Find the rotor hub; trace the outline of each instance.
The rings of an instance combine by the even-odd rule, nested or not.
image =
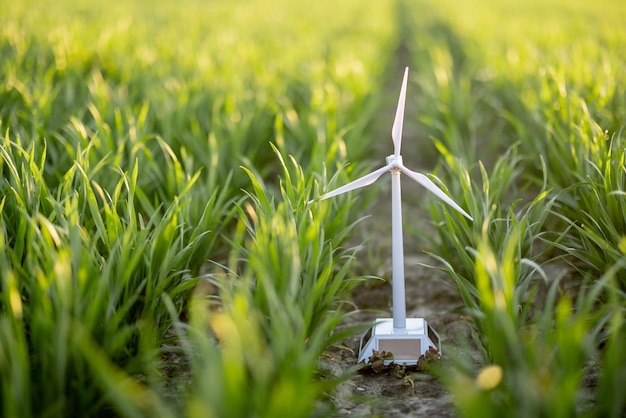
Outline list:
[[[391,155],[386,158],[387,163],[390,167],[390,171],[400,171],[403,166],[402,160],[402,156],[401,155],[395,156],[397,155]]]

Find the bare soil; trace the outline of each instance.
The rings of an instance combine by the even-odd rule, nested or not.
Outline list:
[[[416,367],[406,369],[406,374],[396,373],[392,364],[377,374],[370,366],[363,365],[361,370],[351,378],[341,384],[332,396],[332,400],[337,410],[336,417],[416,417],[420,416],[437,417],[452,417],[457,416],[452,398],[443,385],[435,376]],[[432,278],[436,273],[424,267],[417,266],[420,257],[408,257],[407,264],[413,273],[407,280],[407,317],[423,317],[441,334],[444,357],[441,362],[450,361],[446,351],[451,350],[458,353],[459,341],[467,341],[470,330],[468,320],[458,313],[461,302],[443,278]],[[336,347],[327,353],[323,361],[323,367],[336,374],[340,374],[354,367],[357,361],[359,337],[357,336],[345,342],[345,346]],[[354,298],[360,308],[382,309],[384,304],[390,305],[391,287],[386,283],[377,286],[370,284],[362,286],[355,291]],[[372,321],[377,317],[389,317],[390,313],[363,312],[353,319],[364,322]]]

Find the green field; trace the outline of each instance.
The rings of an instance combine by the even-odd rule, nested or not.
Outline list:
[[[419,157],[433,177],[475,219],[472,223],[432,199],[420,200],[431,217],[405,230],[423,245],[405,250],[430,254],[433,268],[446,271],[463,303],[474,338],[466,344],[481,354],[479,363],[457,355],[429,370],[450,390],[459,415],[470,417],[519,417],[624,416],[626,412],[626,176],[626,5],[622,1],[350,0],[330,2],[183,0],[173,2],[68,0],[31,2],[0,0],[0,416],[13,418],[74,416],[227,417],[336,416],[333,390],[355,370],[337,376],[320,367],[320,356],[363,329],[348,319],[356,312],[350,296],[358,285],[371,279],[363,266],[376,264],[357,243],[355,229],[382,189],[374,187],[310,206],[309,201],[381,164],[391,145],[390,130],[403,67],[411,67],[403,151]]]

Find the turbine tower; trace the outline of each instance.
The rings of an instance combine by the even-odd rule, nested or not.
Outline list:
[[[474,220],[470,216],[427,177],[423,174],[415,172],[405,167],[400,153],[402,140],[402,134],[408,75],[408,66],[405,70],[397,108],[392,129],[392,138],[394,146],[394,153],[386,158],[387,165],[375,171],[323,195],[318,199],[323,200],[372,184],[386,172],[391,172],[392,200],[392,298],[393,319],[383,318],[376,319],[373,328],[362,336],[358,362],[367,361],[374,351],[384,351],[393,353],[394,362],[402,364],[416,364],[419,357],[432,347],[441,352],[438,334],[421,318],[409,318],[407,325],[406,310],[403,241],[400,174],[403,173],[442,200],[470,220]]]

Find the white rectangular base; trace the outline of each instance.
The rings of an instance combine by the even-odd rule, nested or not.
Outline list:
[[[420,356],[425,354],[431,347],[435,348],[441,354],[440,337],[427,323],[423,318],[406,318],[406,328],[393,328],[393,318],[379,318],[375,320],[372,328],[362,335],[360,343],[358,362],[362,362],[369,363],[369,359],[374,353],[374,351],[392,353],[394,359],[385,361],[386,365],[393,362],[397,364],[412,365],[416,365]]]

